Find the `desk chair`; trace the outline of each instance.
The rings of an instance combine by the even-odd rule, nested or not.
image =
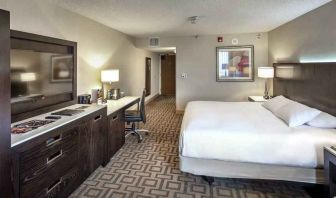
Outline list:
[[[131,134],[135,135],[139,138],[138,139],[139,144],[142,140],[143,139],[141,133],[139,132],[145,132],[146,136],[147,135],[149,131],[144,129],[139,129],[136,127],[136,123],[140,123],[141,122],[146,123],[145,103],[145,100],[146,92],[144,88],[142,95],[142,99],[141,97],[139,112],[138,110],[136,113],[129,114],[131,113],[126,113],[125,117],[125,121],[128,125],[131,124],[131,127],[127,128],[125,128],[125,131],[129,133],[126,134],[126,137]]]

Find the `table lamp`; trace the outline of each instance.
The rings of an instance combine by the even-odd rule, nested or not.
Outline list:
[[[258,77],[261,78],[265,78],[265,85],[264,98],[266,99],[270,99],[270,96],[268,94],[268,82],[267,80],[271,78],[274,78],[274,68],[272,67],[258,67]]]
[[[108,83],[112,84],[112,82],[118,82],[119,80],[119,70],[117,69],[112,69],[110,70],[102,70],[101,72],[101,76],[102,88],[103,94],[105,97],[104,83]]]

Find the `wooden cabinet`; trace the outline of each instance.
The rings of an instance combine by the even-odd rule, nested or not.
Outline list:
[[[108,143],[107,147],[108,153],[108,157],[107,161],[109,161],[112,156],[124,145],[125,141],[125,135],[124,110],[121,110],[109,116],[108,117]]]
[[[29,144],[24,145],[13,152],[14,159],[13,162],[15,168],[14,170],[14,181],[16,193],[15,194],[16,197],[51,197],[66,190],[74,187],[74,185],[78,179],[78,173],[75,177],[71,177],[71,182],[69,181],[68,172],[73,169],[78,169],[79,145],[79,133],[78,126],[74,125],[70,125],[64,129],[56,130],[49,133],[43,138],[39,138]]]
[[[13,151],[14,177],[15,197],[66,197],[74,190],[97,168],[103,164],[103,159],[106,142],[107,133],[106,124],[106,108],[104,108],[73,122],[55,129],[51,131],[19,145]]]
[[[10,119],[11,115],[10,102],[10,60],[9,62],[10,57],[9,53],[10,47],[9,12],[0,9],[0,176],[0,197],[10,197],[11,188],[10,167],[10,141],[11,143],[10,134]]]
[[[90,159],[91,141],[91,122],[85,121],[79,125],[79,140],[80,144],[79,149],[79,161],[82,163],[80,167],[81,177],[80,181],[82,182],[90,175],[91,171]]]
[[[91,164],[91,172],[92,172],[101,165],[103,164],[104,160],[104,155],[106,155],[106,149],[105,151],[106,146],[107,134],[106,116],[107,112],[104,112],[100,114],[95,116],[91,121],[92,124],[91,137],[90,160]]]

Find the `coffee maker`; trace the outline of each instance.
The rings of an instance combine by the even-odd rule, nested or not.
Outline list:
[[[89,94],[84,94],[82,95],[78,95],[78,104],[90,104],[91,102],[91,95]]]
[[[117,100],[121,98],[121,96],[120,89],[115,88],[113,89],[109,89],[107,92],[107,99],[112,100]]]

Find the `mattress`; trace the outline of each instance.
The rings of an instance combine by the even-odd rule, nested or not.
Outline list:
[[[243,102],[223,102],[201,101],[189,102],[186,108],[181,127],[180,140],[180,155],[185,157],[220,160],[236,162],[243,162],[303,167],[310,168],[318,168],[323,166],[323,146],[333,145],[336,144],[336,130],[316,128],[305,125],[297,127],[291,128],[284,122],[262,106],[261,103]]]

